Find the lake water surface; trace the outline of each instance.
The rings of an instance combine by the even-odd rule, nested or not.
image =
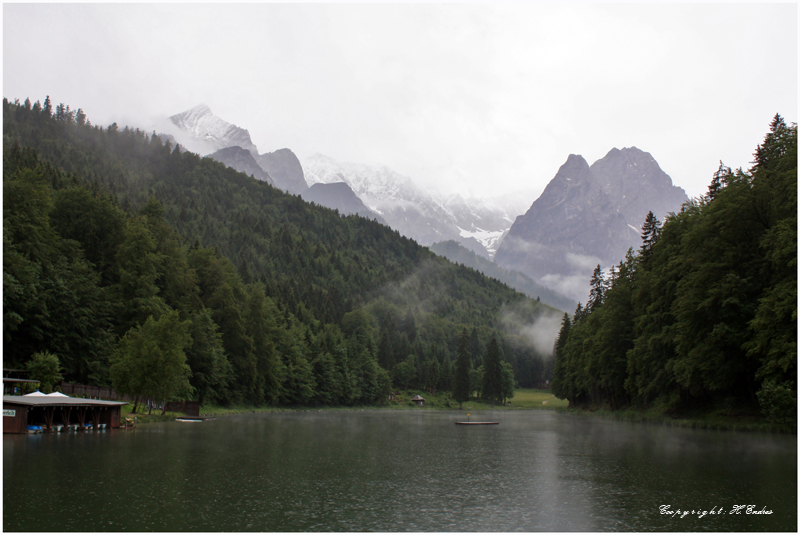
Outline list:
[[[3,437],[3,527],[5,531],[709,531],[797,531],[797,438],[790,436],[695,430],[603,420],[541,411],[471,412],[471,420],[500,420],[497,426],[455,426],[466,414],[456,411],[374,411],[280,412],[232,416],[202,423],[171,422],[141,426],[137,430]],[[731,513],[740,504],[773,514]]]

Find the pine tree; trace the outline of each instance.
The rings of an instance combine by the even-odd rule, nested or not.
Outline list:
[[[494,407],[495,401],[501,401],[503,397],[503,368],[498,345],[495,335],[493,335],[488,346],[482,384],[482,394],[485,399],[489,399]]]
[[[642,245],[640,248],[640,256],[645,264],[648,262],[651,255],[652,248],[659,239],[661,232],[661,224],[651,210],[647,215],[644,223],[642,227]]]
[[[480,367],[483,363],[483,359],[481,345],[478,337],[477,330],[474,326],[470,335],[469,349],[472,361],[472,365],[476,368]]]
[[[463,402],[468,401],[470,396],[470,379],[469,375],[470,369],[470,360],[468,350],[468,336],[465,328],[463,329],[462,334],[459,340],[458,344],[453,385],[453,396],[455,400],[459,402],[459,408],[461,408]]]
[[[581,303],[579,302],[576,307],[576,309],[573,315],[572,324],[573,326],[579,323],[585,316],[586,312],[583,308]]]
[[[708,188],[708,192],[706,197],[709,202],[714,200],[717,196],[722,188],[729,182],[732,175],[730,167],[725,166],[721,160],[718,170],[714,174],[711,183]]]
[[[590,280],[590,287],[591,287],[586,309],[589,313],[593,312],[602,305],[605,296],[606,284],[601,266],[598,264],[595,269]]]
[[[47,95],[42,109],[45,115],[45,116],[50,117],[52,116],[52,103],[51,103],[49,95]]]

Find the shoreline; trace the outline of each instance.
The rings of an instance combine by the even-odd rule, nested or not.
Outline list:
[[[648,410],[624,409],[615,411],[602,409],[556,408],[556,412],[582,417],[588,417],[647,424],[651,424],[682,428],[757,433],[764,433],[786,435],[797,434],[797,429],[786,426],[782,426],[751,418],[744,418],[736,416],[724,416],[716,415],[711,412],[685,417],[673,417],[662,414],[651,413],[652,409]]]

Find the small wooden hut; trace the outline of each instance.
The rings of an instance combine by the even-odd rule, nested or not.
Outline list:
[[[424,398],[419,395],[415,395],[415,396],[411,398],[411,401],[415,403],[419,406],[424,406]]]

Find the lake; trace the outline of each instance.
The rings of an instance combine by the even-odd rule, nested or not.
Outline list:
[[[5,531],[643,531],[797,531],[797,436],[697,430],[621,422],[541,411],[471,412],[471,420],[496,420],[500,426],[456,426],[467,414],[459,411],[323,410],[234,415],[200,423],[164,422],[129,430],[43,435],[3,435],[3,527]]]

